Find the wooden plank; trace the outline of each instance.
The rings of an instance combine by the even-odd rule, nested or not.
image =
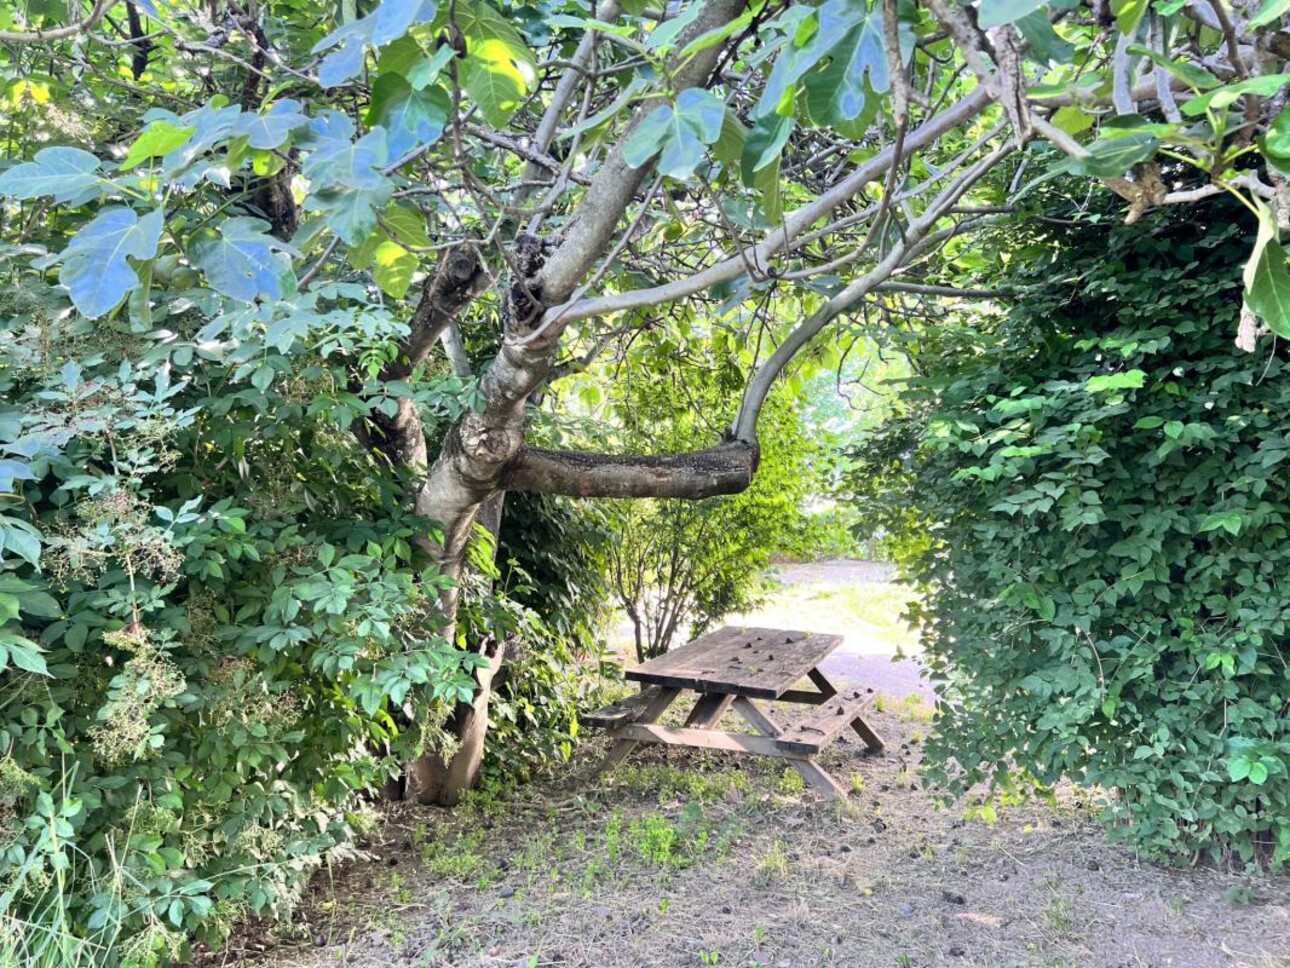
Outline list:
[[[650,742],[699,748],[751,753],[785,759],[795,758],[792,752],[779,747],[774,738],[756,735],[686,727],[671,727],[652,724],[635,723],[619,727],[613,734],[628,742]]]
[[[861,717],[857,716],[852,720],[851,725],[870,751],[877,752],[885,750],[885,743],[881,736],[866,723]],[[820,670],[816,669],[809,674],[811,679],[822,691],[827,692],[830,697],[838,691]]]
[[[600,708],[579,716],[579,724],[597,728],[610,728],[636,721],[646,710],[661,689],[656,686],[648,686],[638,692]]]
[[[789,703],[818,706],[825,702],[832,695],[814,691],[790,689],[779,696],[777,701]]]
[[[735,697],[728,695],[707,694],[701,697],[692,710],[684,723],[686,727],[707,728],[713,728],[726,712]]]
[[[737,697],[734,701],[734,708],[751,726],[764,736],[773,737],[778,737],[783,730],[769,713],[762,710],[745,697]]]
[[[727,627],[701,637],[682,647],[625,672],[626,678],[638,682],[690,689],[702,692],[775,699],[787,692],[842,642],[840,636],[790,630]]]
[[[807,753],[815,753],[831,742],[852,723],[859,720],[858,712],[874,700],[876,694],[873,689],[849,688],[830,699],[805,719],[783,731],[777,741],[783,749]]]
[[[679,689],[665,687],[660,689],[638,718],[638,722],[652,723],[658,720],[680,693]],[[624,738],[618,738],[598,765],[598,771],[603,771],[611,768],[621,762],[637,745],[636,741]]]

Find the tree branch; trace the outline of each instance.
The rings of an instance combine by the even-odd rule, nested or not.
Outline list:
[[[46,43],[76,36],[92,29],[117,0],[97,0],[89,13],[84,19],[63,27],[23,32],[7,31],[0,31],[0,43],[17,44],[31,44]]]
[[[507,490],[567,495],[577,497],[698,499],[744,491],[750,484],[756,469],[758,456],[756,447],[746,443],[728,443],[700,451],[659,456],[614,455],[599,453],[560,452],[526,447],[506,466],[500,485]]]
[[[562,326],[583,319],[676,301],[737,278],[745,272],[743,257],[733,255],[691,276],[654,287],[582,300],[548,309],[546,314],[559,317]],[[808,227],[857,194],[866,186],[884,175],[895,159],[894,145],[875,155],[815,201],[787,215],[782,225],[768,232],[761,242],[746,252],[747,258],[757,265],[765,265]],[[959,102],[924,122],[905,136],[902,152],[909,154],[928,146],[945,134],[979,114],[990,101],[987,91],[978,88]]]

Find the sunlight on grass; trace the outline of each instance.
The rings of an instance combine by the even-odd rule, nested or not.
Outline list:
[[[725,623],[743,622],[774,627],[809,629],[814,632],[834,632],[847,636],[850,647],[869,653],[919,650],[918,635],[899,618],[913,595],[909,590],[890,582],[857,581],[849,584],[798,583],[782,585],[774,591],[762,607],[744,616],[731,616]]]

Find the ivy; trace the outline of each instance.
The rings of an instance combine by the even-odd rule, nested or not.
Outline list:
[[[933,777],[959,790],[980,780],[1009,785],[1023,772],[1047,784],[1063,777],[1118,793],[1104,815],[1113,832],[1147,853],[1187,861],[1197,854],[1281,865],[1290,857],[1290,741],[1284,717],[1290,671],[1284,589],[1290,516],[1283,480],[1290,453],[1290,360],[1278,342],[1245,354],[1230,342],[1243,296],[1237,267],[1253,232],[1249,217],[1232,203],[1214,203],[1187,219],[1158,216],[1130,228],[1087,221],[1056,231],[1017,232],[994,243],[1013,256],[1002,282],[1020,292],[1015,305],[996,323],[979,318],[919,336],[915,365],[941,375],[912,380],[901,417],[890,422],[858,456],[872,523],[886,527],[923,599],[915,608],[944,705],[929,749]]]

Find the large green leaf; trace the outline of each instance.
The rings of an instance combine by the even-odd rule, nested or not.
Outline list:
[[[187,142],[195,127],[178,125],[166,120],[159,120],[147,125],[131,145],[125,157],[120,164],[120,169],[124,171],[134,167],[152,158],[164,155]]]
[[[461,72],[462,86],[488,122],[496,127],[504,127],[535,84],[537,67],[536,59],[521,36],[508,21],[482,0],[458,0],[456,7],[456,22],[466,40],[467,56]]]
[[[1248,23],[1248,28],[1258,28],[1268,25],[1281,18],[1290,8],[1290,0],[1264,0],[1258,10]]]
[[[390,198],[394,187],[380,169],[389,160],[385,129],[377,126],[356,142],[339,133],[321,140],[302,163],[302,172],[311,181],[311,191],[306,203],[308,208],[324,213],[328,226],[349,245],[358,245],[369,235],[376,224],[376,213]]]
[[[1111,10],[1116,19],[1116,23],[1120,31],[1125,34],[1132,34],[1149,6],[1150,0],[1110,0]]]
[[[1181,106],[1182,114],[1192,117],[1198,116],[1209,110],[1221,110],[1231,105],[1243,95],[1250,94],[1261,96],[1270,96],[1276,94],[1290,82],[1290,73],[1258,76],[1223,86],[1209,91],[1203,95],[1184,102]]]
[[[308,123],[308,118],[301,112],[299,103],[291,99],[274,103],[266,112],[243,114],[232,127],[232,134],[245,136],[250,147],[263,150],[279,148],[287,142],[292,131]]]
[[[396,160],[414,147],[432,143],[438,139],[444,130],[451,108],[447,93],[437,86],[418,91],[401,75],[391,74],[380,77],[373,87],[372,100],[366,119],[369,124],[379,124],[386,128],[389,155]]]
[[[278,300],[289,294],[294,285],[291,256],[293,251],[284,243],[268,233],[269,225],[261,220],[248,217],[235,217],[222,222],[217,231],[206,232],[195,240],[192,247],[193,263],[205,273],[208,284],[218,292],[244,302],[251,302],[257,299]]]
[[[725,116],[724,102],[713,93],[700,88],[690,88],[679,94],[674,105],[661,105],[644,118],[624,144],[624,159],[635,168],[641,166],[658,154],[657,171],[666,176],[681,179],[689,177],[703,160],[706,146],[714,144],[720,136]]]
[[[866,110],[866,89],[879,94],[889,89],[890,79],[883,45],[881,11],[876,8],[868,19],[854,27],[844,36],[827,65],[804,80],[806,110],[813,123],[822,126],[844,125],[857,120]]]
[[[378,287],[386,294],[394,298],[401,298],[409,289],[413,276],[419,264],[417,257],[395,241],[387,239],[376,245],[372,259],[372,276]]]
[[[981,0],[978,15],[979,26],[984,29],[1005,24],[1014,23],[1045,6],[1048,0]]]
[[[1274,214],[1262,201],[1255,199],[1259,214],[1258,229],[1252,254],[1244,269],[1243,277],[1245,285],[1244,297],[1247,305],[1276,335],[1290,338],[1290,270],[1287,266],[1286,253],[1279,240],[1279,233]]]
[[[743,182],[749,186],[753,183],[755,174],[779,158],[795,125],[794,117],[772,114],[758,119],[752,130],[748,134],[745,140],[742,165]]]
[[[1266,132],[1258,141],[1264,155],[1271,164],[1284,173],[1290,173],[1290,106],[1282,109],[1270,124]]]
[[[33,161],[20,164],[0,174],[0,193],[21,199],[31,199],[43,196],[52,196],[57,203],[70,201],[97,187],[102,182],[97,172],[101,163],[93,154],[74,147],[50,147],[37,151]]]
[[[1134,165],[1153,156],[1160,145],[1159,140],[1152,131],[1132,131],[1124,135],[1100,137],[1088,146],[1089,155],[1071,159],[1065,165],[1072,173],[1107,178],[1121,176]]]
[[[829,0],[816,11],[816,30],[802,46],[788,40],[780,52],[768,77],[754,114],[759,117],[774,113],[789,113],[782,105],[792,105],[791,92],[798,81],[838,47],[854,41],[852,31],[863,23],[865,16],[865,5],[847,0]]]
[[[148,260],[155,255],[163,223],[163,211],[155,208],[140,219],[133,210],[123,207],[113,207],[104,210],[92,221],[77,232],[61,255],[60,283],[68,288],[73,304],[85,317],[96,318],[112,310],[140,281],[128,258]]]
[[[413,24],[434,19],[437,7],[434,0],[383,0],[372,14],[341,27],[315,45],[313,52],[318,53],[335,47],[323,60],[318,69],[319,82],[325,88],[334,87],[352,78],[361,72],[367,47],[384,45],[402,37]]]

